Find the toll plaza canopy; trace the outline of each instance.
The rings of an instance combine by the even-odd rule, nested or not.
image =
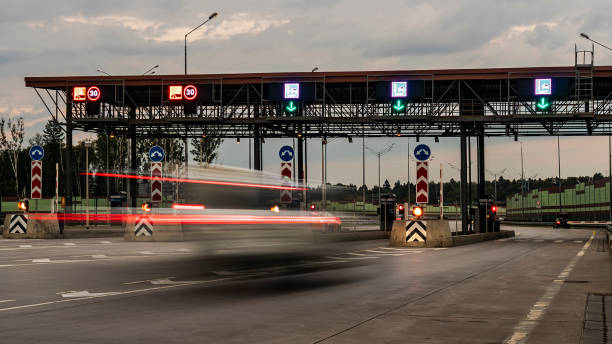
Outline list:
[[[590,64],[577,64],[569,67],[548,67],[383,71],[162,75],[25,77],[25,86],[34,88],[42,102],[53,117],[71,129],[144,137],[245,137],[407,136],[467,136],[606,135],[612,134],[612,66],[594,66]]]

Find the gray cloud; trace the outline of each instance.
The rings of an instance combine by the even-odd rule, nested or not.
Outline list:
[[[482,0],[443,1],[391,0],[382,1],[350,0],[250,0],[238,1],[212,0],[207,2],[182,0],[168,1],[119,0],[91,2],[71,0],[48,2],[29,0],[16,2],[0,0],[3,10],[0,14],[0,112],[2,118],[19,113],[31,122],[48,116],[35,94],[23,86],[23,77],[33,75],[92,75],[98,67],[112,74],[139,74],[152,65],[159,64],[159,74],[183,73],[183,35],[215,10],[220,16],[189,38],[189,70],[194,73],[286,71],[306,71],[317,65],[321,71],[340,70],[485,67],[502,66],[566,65],[573,61],[573,43],[586,44],[577,35],[582,31],[603,42],[612,43],[612,25],[608,19],[612,4],[604,0],[594,0],[578,7],[574,1]],[[223,161],[230,164],[240,164],[244,157],[237,157],[230,143],[224,145]],[[600,54],[598,49],[597,64],[612,64],[612,53]],[[26,129],[29,136],[41,129],[36,123]],[[439,149],[453,151],[455,143],[450,142]],[[272,152],[268,161],[275,161]],[[352,182],[360,183],[356,176]]]

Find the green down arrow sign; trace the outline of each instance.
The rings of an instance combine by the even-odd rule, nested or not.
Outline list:
[[[297,106],[295,106],[293,101],[290,101],[286,107],[286,110],[291,113],[295,112],[297,108]]]
[[[550,102],[545,98],[547,97],[541,97],[539,102],[536,105],[539,110],[545,110],[550,107]]]
[[[399,99],[395,102],[397,103],[393,105],[393,109],[398,112],[403,110],[405,109],[405,105]]]

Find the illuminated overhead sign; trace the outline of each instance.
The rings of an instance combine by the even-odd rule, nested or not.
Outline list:
[[[183,96],[183,86],[181,85],[170,85],[169,88],[169,95],[168,99],[171,100],[182,100]]]
[[[90,101],[94,102],[100,99],[101,95],[101,93],[100,89],[96,86],[92,86],[87,89],[87,99]]]
[[[196,87],[192,85],[187,85],[189,86],[185,86],[183,90],[183,95],[186,100],[194,100],[197,96],[198,92]]]
[[[76,86],[78,87],[73,87],[73,101],[85,101],[86,99],[86,94],[87,88],[83,86]]]
[[[394,98],[400,98],[407,97],[407,82],[405,81],[393,81],[395,82],[391,82],[391,97]]]
[[[551,95],[552,93],[552,79],[548,78],[546,79],[535,79],[535,95]]]
[[[300,84],[298,83],[285,83],[284,86],[284,99],[299,99],[300,97]]]

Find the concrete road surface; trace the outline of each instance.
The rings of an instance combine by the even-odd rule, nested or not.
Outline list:
[[[276,242],[272,239],[225,242],[132,243],[120,239],[28,240],[0,240],[0,343],[512,343],[579,343],[583,334],[583,322],[588,292],[610,293],[610,257],[592,230],[555,230],[548,228],[514,227],[519,235],[515,238],[445,249],[391,249],[384,240],[317,244]]]

